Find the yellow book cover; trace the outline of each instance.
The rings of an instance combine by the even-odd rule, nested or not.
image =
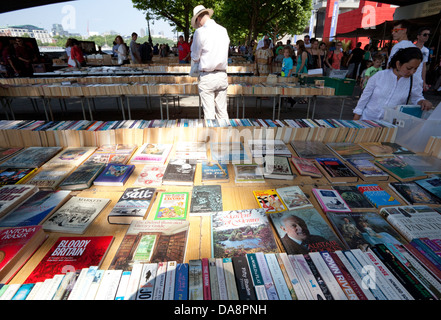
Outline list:
[[[281,199],[279,195],[275,189],[270,189],[266,190],[263,190],[253,191],[254,196],[258,203],[260,207],[264,209],[267,214],[282,212],[287,210],[286,206]]]

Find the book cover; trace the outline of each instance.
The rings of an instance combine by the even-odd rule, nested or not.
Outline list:
[[[299,158],[313,159],[318,158],[323,158],[332,157],[335,155],[331,151],[323,142],[317,141],[294,141],[289,142]]]
[[[94,185],[109,186],[123,186],[133,171],[135,167],[134,165],[123,165],[109,164],[103,170],[96,178],[93,183]]]
[[[43,281],[46,279],[51,278],[57,274],[61,274],[75,270],[79,270],[93,266],[99,267],[112,243],[114,238],[113,236],[92,236],[90,237],[80,236],[78,237],[59,237],[55,243],[49,250],[25,281],[24,283],[35,283]]]
[[[358,190],[374,205],[378,208],[381,206],[400,205],[400,202],[398,201],[391,195],[377,184],[362,184],[357,186]]]
[[[27,227],[23,227],[5,228],[0,231],[0,282],[4,284],[9,282],[11,279],[47,238],[41,226],[31,226]]]
[[[338,192],[338,191],[330,189],[324,189],[312,188],[312,191],[320,205],[325,213],[330,211],[337,212],[350,212],[352,211]]]
[[[70,194],[70,191],[56,190],[58,191],[39,191],[31,196],[11,212],[5,216],[0,221],[0,227],[22,227],[26,226],[39,225],[53,212],[66,201]]]
[[[416,180],[415,183],[416,183],[424,189],[439,199],[441,199],[441,175],[433,175],[425,179]]]
[[[234,270],[234,274],[236,278],[236,282],[239,298],[239,300],[257,300],[251,276],[250,267],[249,269],[246,256],[242,256],[238,257],[232,257],[233,266]]]
[[[394,149],[388,145],[384,145],[380,142],[362,142],[364,143],[359,143],[359,145],[373,156],[377,158],[378,157],[389,157],[393,156],[393,153]]]
[[[371,161],[364,159],[348,159],[347,162],[348,166],[364,180],[389,180],[389,175],[371,162]]]
[[[433,156],[423,155],[419,155],[413,154],[415,155],[396,155],[396,157],[405,162],[417,170],[427,173],[433,174],[434,173],[441,173],[441,159]]]
[[[264,171],[262,166],[257,164],[233,164],[233,166],[235,174],[235,182],[238,183],[263,183],[265,182],[263,172]]]
[[[81,190],[89,188],[93,183],[94,180],[101,172],[106,166],[104,163],[92,163],[86,164],[81,165],[68,175],[65,180],[63,180],[59,186],[60,189],[71,190]]]
[[[271,228],[270,222],[263,209],[248,209],[246,210],[241,210],[217,212],[211,215],[211,235],[212,257],[217,258],[221,258],[239,256],[249,253],[257,252],[274,253],[279,251]]]
[[[348,168],[344,163],[337,158],[316,158],[316,160],[318,167],[330,182],[354,182],[358,181],[358,178],[353,171]]]
[[[2,217],[20,204],[26,199],[38,191],[38,187],[31,185],[8,185],[0,187],[0,217]]]
[[[320,170],[315,166],[311,160],[303,158],[295,157],[291,157],[291,161],[294,165],[300,175],[304,175],[319,178],[323,176]]]
[[[189,263],[189,273],[188,290],[189,300],[204,300],[203,284],[202,267],[202,263],[200,259],[190,259],[188,265]]]
[[[165,165],[145,165],[134,183],[135,186],[141,186],[145,187],[154,186],[158,186],[162,185],[162,180],[166,167]]]
[[[380,210],[380,214],[410,242],[414,239],[420,238],[439,239],[441,236],[441,215],[432,208],[425,205],[417,205],[415,206],[399,206],[383,208]]]
[[[0,172],[0,186],[2,185],[6,185],[19,184],[23,182],[30,177],[31,175],[37,171],[37,168],[7,168]]]
[[[219,211],[223,211],[222,194],[221,185],[203,185],[201,186],[193,186],[191,197],[191,201],[189,213],[190,216],[210,215],[212,211],[213,212]]]
[[[298,209],[305,208],[313,206],[305,194],[300,187],[296,186],[291,186],[287,187],[277,188],[276,190],[283,202],[286,206],[288,210]]]
[[[266,155],[273,156],[278,156],[291,157],[292,155],[291,151],[290,151],[285,143],[281,140],[249,140],[248,145],[251,151],[253,157],[258,158],[268,156]]]
[[[418,204],[441,204],[440,200],[430,194],[417,184],[411,181],[409,182],[394,182],[388,183],[392,190],[393,190],[405,200],[407,204],[413,205]]]
[[[358,160],[362,159],[367,160],[372,160],[375,158],[365,150],[355,143],[345,142],[334,142],[325,144],[335,153],[343,159],[347,161],[348,160]]]
[[[227,164],[220,163],[216,161],[203,161],[201,166],[202,170],[202,181],[205,182],[228,182],[229,180],[229,175],[228,168]]]
[[[325,250],[332,252],[345,249],[345,247],[328,224],[321,215],[315,208],[307,208],[268,215],[269,216],[284,247],[287,255],[306,254],[309,252],[313,252]]]
[[[152,263],[164,261],[175,261],[178,263],[184,263],[188,234],[190,224],[186,220],[172,221],[138,220],[131,223],[119,246],[108,269],[120,269],[130,271],[135,263]]]
[[[26,184],[36,185],[39,189],[44,190],[56,190],[62,181],[73,171],[75,167],[71,165],[63,164],[57,165],[59,164],[54,164],[49,166],[44,164],[37,172]]]
[[[326,214],[334,229],[349,249],[360,249],[364,251],[368,248],[376,244],[383,243],[388,243],[401,245],[407,242],[385,219],[376,212],[362,212],[342,213],[330,212]]]
[[[287,209],[281,198],[275,189],[269,189],[265,190],[257,190],[253,191],[254,196],[260,208],[263,208],[267,214],[272,213],[286,211]]]
[[[70,233],[79,234],[83,234],[93,221],[109,203],[111,199],[77,197],[72,197],[56,211],[42,224],[45,231]]]
[[[412,151],[404,147],[397,143],[393,142],[381,142],[381,143],[383,146],[388,147],[392,150],[392,154],[395,155],[412,155],[416,154]]]
[[[207,161],[207,147],[205,142],[182,142],[176,143],[174,159],[186,159],[200,161]]]
[[[335,185],[337,186],[332,186],[340,195],[347,204],[351,209],[373,209],[374,207],[364,195],[360,192],[356,186],[339,186]]]
[[[75,166],[79,166],[82,163],[95,151],[96,147],[68,147],[62,151],[50,160],[47,164],[50,165],[56,164],[58,165],[63,164]]]
[[[0,164],[0,168],[37,168],[41,166],[48,161],[59,152],[63,148],[59,147],[28,147],[21,152],[7,159],[7,160]]]
[[[189,199],[189,192],[162,192],[160,198],[158,206],[155,217],[155,220],[185,220],[187,216],[188,205]]]
[[[267,156],[265,157],[264,176],[266,178],[291,180],[295,177],[292,171],[289,161],[287,157],[277,156],[271,157]]]
[[[147,164],[145,163],[156,164],[164,164],[173,146],[172,144],[160,144],[146,143],[140,146],[133,156],[130,162],[133,164],[138,163],[142,163]]]
[[[232,163],[230,162],[239,163],[246,163],[250,161],[251,154],[249,149],[245,147],[242,143],[238,142],[230,142],[228,143],[210,143],[211,160],[220,162],[221,163]]]
[[[375,161],[375,164],[379,166],[384,170],[397,179],[401,181],[407,181],[426,178],[427,174],[418,170],[417,170],[402,160],[396,157],[389,157],[391,158],[385,157],[387,158],[380,159]]]
[[[0,148],[0,162],[2,162],[9,158],[10,157],[21,151],[24,148],[19,148],[19,147],[17,148]]]
[[[156,193],[156,189],[154,188],[140,187],[142,188],[127,188],[123,193],[108,215],[107,219],[109,223],[114,224],[130,224],[134,220],[143,220],[147,216],[150,207],[154,200]]]
[[[191,185],[193,184],[196,168],[196,164],[190,160],[186,159],[170,159],[165,171],[162,182],[165,186],[170,184],[175,185]]]

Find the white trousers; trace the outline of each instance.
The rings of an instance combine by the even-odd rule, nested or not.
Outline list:
[[[204,113],[204,119],[229,119],[227,108],[227,96],[228,80],[226,72],[200,72],[198,87]]]

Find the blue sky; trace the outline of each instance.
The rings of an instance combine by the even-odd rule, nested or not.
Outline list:
[[[79,33],[83,35],[87,35],[87,24],[89,24],[89,31],[101,33],[108,31],[113,30],[122,35],[129,35],[134,31],[139,34],[141,28],[146,28],[147,24],[144,13],[134,8],[131,0],[77,0],[56,4],[37,7],[0,14],[0,26],[29,24],[38,26],[43,28],[50,32],[53,24],[57,23],[61,24],[72,33]],[[171,37],[175,34],[167,22],[160,20],[150,25],[153,34],[157,34],[162,31],[165,36]]]

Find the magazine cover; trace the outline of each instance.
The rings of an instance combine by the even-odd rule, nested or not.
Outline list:
[[[134,165],[124,165],[108,164],[93,182],[94,185],[113,186],[123,186],[133,171],[135,167]]]
[[[110,199],[92,198],[76,197],[72,197],[59,209],[42,224],[45,231],[71,233],[80,234],[84,233],[87,228],[106,206],[110,201]]]
[[[38,187],[31,185],[7,185],[0,188],[0,217],[4,216],[8,212],[20,204],[30,196],[38,191]]]
[[[281,213],[276,213],[269,215],[280,239],[288,255],[295,254],[307,254],[308,252],[325,251],[333,252],[337,250],[346,250],[344,245],[318,211],[314,208],[307,208],[290,211],[286,211]]]
[[[74,272],[91,266],[95,266],[99,267],[112,243],[114,238],[113,236],[99,236],[85,237],[81,236],[79,237],[59,237],[57,241],[46,254],[41,261],[25,281],[24,283],[34,283],[41,282],[58,274],[63,274],[67,272]]]
[[[400,245],[406,243],[406,241],[385,219],[375,212],[363,212],[341,213],[330,212],[326,214],[334,228],[350,249],[360,249],[364,251],[368,248],[379,243],[387,244],[387,243]]]
[[[335,212],[351,212],[351,210],[344,200],[336,190],[312,188],[312,191],[324,212],[334,211]]]
[[[211,215],[212,247],[212,258],[226,258],[236,256],[242,256],[248,253],[262,252],[267,253],[275,253],[279,252],[268,218],[263,209],[254,209],[216,212]]]
[[[163,178],[166,167],[165,165],[145,165],[134,183],[135,186],[160,186],[162,183],[162,178]]]
[[[156,193],[156,189],[154,188],[140,187],[142,188],[132,188],[134,187],[125,189],[122,195],[118,201],[114,206],[108,215],[108,223],[130,224],[132,220],[142,220],[145,218]]]
[[[292,157],[291,160],[300,175],[304,175],[319,178],[323,176],[319,169],[315,166],[311,160],[303,158],[296,157]]]
[[[55,210],[67,199],[70,194],[70,191],[58,190],[56,191],[39,191],[27,199],[14,210],[0,220],[0,227],[13,227],[26,226],[39,225]]]
[[[374,207],[364,195],[360,192],[356,186],[333,186],[332,185],[333,189],[337,190],[340,195],[351,209],[373,209]]]
[[[210,143],[211,160],[220,162],[221,163],[228,163],[232,162],[239,163],[246,163],[250,161],[250,157],[248,155],[249,150],[245,149],[244,145],[239,142],[231,142],[227,143]]]
[[[57,156],[53,157],[48,163],[48,165],[59,164],[65,164],[75,166],[79,166],[83,162],[95,151],[96,147],[69,147],[64,150],[60,152]]]
[[[164,164],[173,146],[172,144],[160,144],[146,143],[141,146],[136,152],[132,158],[130,163],[147,163]]]
[[[399,180],[404,181],[427,178],[427,176],[424,172],[417,170],[402,160],[396,157],[386,158],[380,159],[375,161],[375,163]]]
[[[189,192],[162,192],[160,198],[159,203],[155,217],[155,220],[185,220],[187,216],[187,212],[189,197]]]
[[[251,150],[253,157],[263,157],[267,155],[280,156],[291,157],[292,154],[285,143],[281,140],[248,140],[248,144]]]
[[[298,186],[288,186],[290,187],[277,188],[276,190],[284,203],[287,207],[288,210],[298,209],[310,207],[314,207],[313,206],[306,195],[304,193]]]
[[[75,190],[80,190],[89,188],[93,183],[94,180],[101,172],[106,166],[104,163],[100,163],[96,164],[91,163],[89,164],[85,164],[81,165],[76,169],[59,185],[60,189]]]
[[[294,150],[300,159],[301,158],[311,159],[320,158],[332,157],[335,155],[331,151],[323,142],[317,141],[297,141],[293,140],[295,141],[291,141],[291,145]]]
[[[196,163],[193,163],[193,160],[185,159],[170,159],[165,170],[164,175],[162,181],[163,184],[182,185],[191,185],[193,184],[196,168]]]
[[[216,161],[213,161],[209,162],[205,161],[203,162],[202,163],[202,181],[205,182],[209,181],[224,182],[228,182],[229,180],[228,164],[223,164]]]
[[[388,174],[375,165],[370,161],[365,159],[348,159],[347,162],[350,165],[357,171],[361,174],[362,178],[372,178],[380,180],[387,180],[389,176]]]
[[[160,221],[154,220],[138,220],[131,223],[109,267],[110,270],[132,270],[133,263],[152,263],[166,261],[176,261],[178,264],[184,262],[190,222],[183,220],[164,220]],[[161,249],[168,248],[165,250]]]
[[[266,178],[291,180],[295,177],[292,171],[289,161],[287,157],[280,156],[276,156],[272,157],[267,156],[265,157],[264,176]]]
[[[222,194],[221,185],[204,185],[202,186],[194,186],[192,190],[190,210],[189,215],[191,216],[204,215],[208,215],[212,212],[219,211],[223,211]]]
[[[60,184],[75,168],[74,166],[66,164],[53,164],[49,166],[47,165],[42,166],[38,172],[26,183],[36,185],[39,189],[44,190],[53,190],[57,189]]]
[[[345,160],[354,159],[360,159],[373,160],[374,158],[372,155],[367,152],[357,144],[356,143],[344,142],[336,142],[332,143],[327,143],[327,146],[338,155]]]
[[[259,190],[253,191],[254,196],[256,199],[259,206],[264,209],[266,214],[272,213],[286,211],[287,209],[285,205],[282,201],[279,195],[275,189],[269,189],[267,190]]]
[[[424,189],[414,182],[393,182],[389,184],[392,190],[393,190],[403,198],[407,203],[412,205],[417,204],[440,204],[441,201],[434,196],[433,196],[428,192],[424,190]]]
[[[440,199],[441,199],[441,175],[433,175],[425,179],[417,180],[415,182],[424,189],[433,195]]]
[[[29,178],[31,175],[37,171],[37,168],[8,168],[0,172],[0,186],[3,185],[7,185],[18,184],[22,183],[25,179]]]
[[[9,158],[4,162],[0,166],[0,167],[5,168],[37,168],[41,166],[50,159],[58,153],[62,148],[60,147],[28,147],[21,152]]]

